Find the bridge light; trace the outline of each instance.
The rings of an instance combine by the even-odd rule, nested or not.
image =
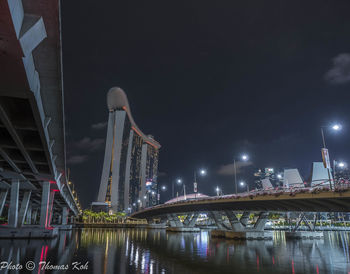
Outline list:
[[[241,157],[241,158],[243,161],[247,161],[249,158],[247,154],[243,154]]]
[[[332,127],[332,129],[336,131],[341,130],[342,126],[339,124],[334,124]]]
[[[343,162],[341,162],[337,165],[341,168],[344,168],[346,164]]]

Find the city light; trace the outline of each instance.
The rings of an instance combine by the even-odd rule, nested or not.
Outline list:
[[[138,203],[141,203],[141,200],[138,200]]]
[[[182,183],[182,179],[177,179],[177,183],[180,184]]]
[[[144,199],[147,199],[147,196],[145,194]]]
[[[205,169],[201,169],[200,172],[201,175],[206,175],[206,173],[207,173]]]
[[[152,191],[152,195],[155,195],[155,193],[156,192]]]
[[[339,124],[334,124],[332,127],[332,129],[336,131],[341,130],[341,125]]]
[[[249,159],[248,155],[244,154],[243,154],[241,158],[243,161],[247,161]]]
[[[216,190],[217,192],[220,191],[219,187],[216,187]]]
[[[278,174],[277,177],[278,179],[282,179],[282,175],[280,174]]]
[[[341,162],[337,165],[342,168],[345,167],[345,163],[343,162]]]
[[[242,180],[240,183],[241,186],[244,186],[245,184]]]
[[[164,192],[166,190],[166,186],[162,186],[161,188]]]

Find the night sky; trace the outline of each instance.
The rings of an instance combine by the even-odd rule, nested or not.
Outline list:
[[[152,134],[162,146],[159,161],[159,184],[168,186],[168,191],[162,196],[162,200],[170,198],[171,182],[181,176],[189,191],[193,190],[193,171],[202,167],[207,169],[209,175],[199,179],[199,191],[213,196],[216,185],[220,186],[225,194],[233,192],[232,160],[244,152],[250,155],[251,161],[248,166],[240,168],[238,178],[253,182],[252,172],[258,168],[271,167],[282,170],[287,167],[299,169],[305,181],[309,177],[312,161],[321,161],[320,151],[322,144],[320,126],[340,122],[343,126],[342,131],[335,133],[325,129],[326,139],[331,158],[350,162],[350,18],[349,14],[350,4],[349,0],[327,1],[190,1],[138,1],[131,4],[121,1],[62,0],[62,27],[64,82],[68,163],[72,180],[75,184],[84,207],[88,206],[97,196],[102,168],[108,115],[106,104],[106,93],[112,86],[119,86],[126,92],[135,122],[145,134]]]

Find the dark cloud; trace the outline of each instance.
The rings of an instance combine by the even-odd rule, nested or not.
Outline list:
[[[350,54],[348,53],[343,53],[338,55],[332,59],[333,65],[330,70],[326,73],[325,77],[326,81],[327,81],[332,84],[343,84],[349,82],[350,82]]]
[[[165,172],[159,171],[158,173],[158,177],[163,177],[167,176],[167,173]]]
[[[88,156],[86,155],[74,155],[70,156],[67,160],[67,163],[70,164],[74,165],[83,163],[87,161],[88,160]]]
[[[91,139],[90,137],[84,137],[79,141],[75,142],[74,146],[79,149],[83,150],[87,150],[91,152],[96,151],[103,147],[104,141],[104,139],[102,138]]]
[[[222,175],[227,176],[234,175],[234,164],[233,163],[229,164],[220,166],[217,172],[218,175]],[[246,162],[236,162],[236,170],[237,174],[241,173],[244,167],[251,166],[252,164],[252,162],[248,161]]]
[[[91,127],[93,130],[100,130],[106,127],[107,126],[107,122],[99,122],[101,123],[92,124]]]

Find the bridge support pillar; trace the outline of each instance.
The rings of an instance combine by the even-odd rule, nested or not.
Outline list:
[[[31,224],[32,222],[32,206],[33,205],[29,204],[26,215],[26,224]]]
[[[192,214],[188,214],[185,219],[183,223],[184,226],[187,227],[194,227],[198,217],[199,213],[194,213]]]
[[[254,226],[254,230],[257,231],[263,231],[266,223],[268,219],[269,213],[267,212],[261,212],[259,215],[259,216]]]
[[[31,195],[31,191],[25,191],[23,197],[21,204],[21,206],[19,212],[18,221],[18,225],[19,227],[23,226],[26,215],[28,208]]]
[[[67,207],[63,207],[62,210],[62,215],[61,219],[62,221],[62,225],[67,225],[68,223],[68,209]]]
[[[182,227],[183,225],[176,214],[167,214],[167,218],[169,222],[171,228],[172,227]]]
[[[8,192],[8,190],[7,190],[0,192],[0,215],[1,217],[2,213],[6,200]]]
[[[211,217],[215,222],[219,230],[225,229],[224,225],[223,224],[222,217],[219,212],[215,211],[210,211],[209,214]]]
[[[44,228],[48,227],[49,225],[49,213],[50,205],[49,207],[50,201],[50,182],[46,181],[45,180],[42,184],[42,192],[40,212],[40,226]]]
[[[11,186],[10,202],[8,218],[8,226],[11,227],[17,227],[18,217],[18,208],[19,192],[19,188],[20,184],[19,180],[13,180]]]
[[[244,231],[245,229],[245,225],[243,226],[243,224],[241,222],[243,215],[239,221],[237,217],[232,211],[225,211],[225,212],[232,227],[232,230],[235,231]],[[246,224],[247,224],[247,220],[245,220],[245,224]],[[249,219],[249,214],[248,217]],[[246,217],[245,219],[247,219]]]

